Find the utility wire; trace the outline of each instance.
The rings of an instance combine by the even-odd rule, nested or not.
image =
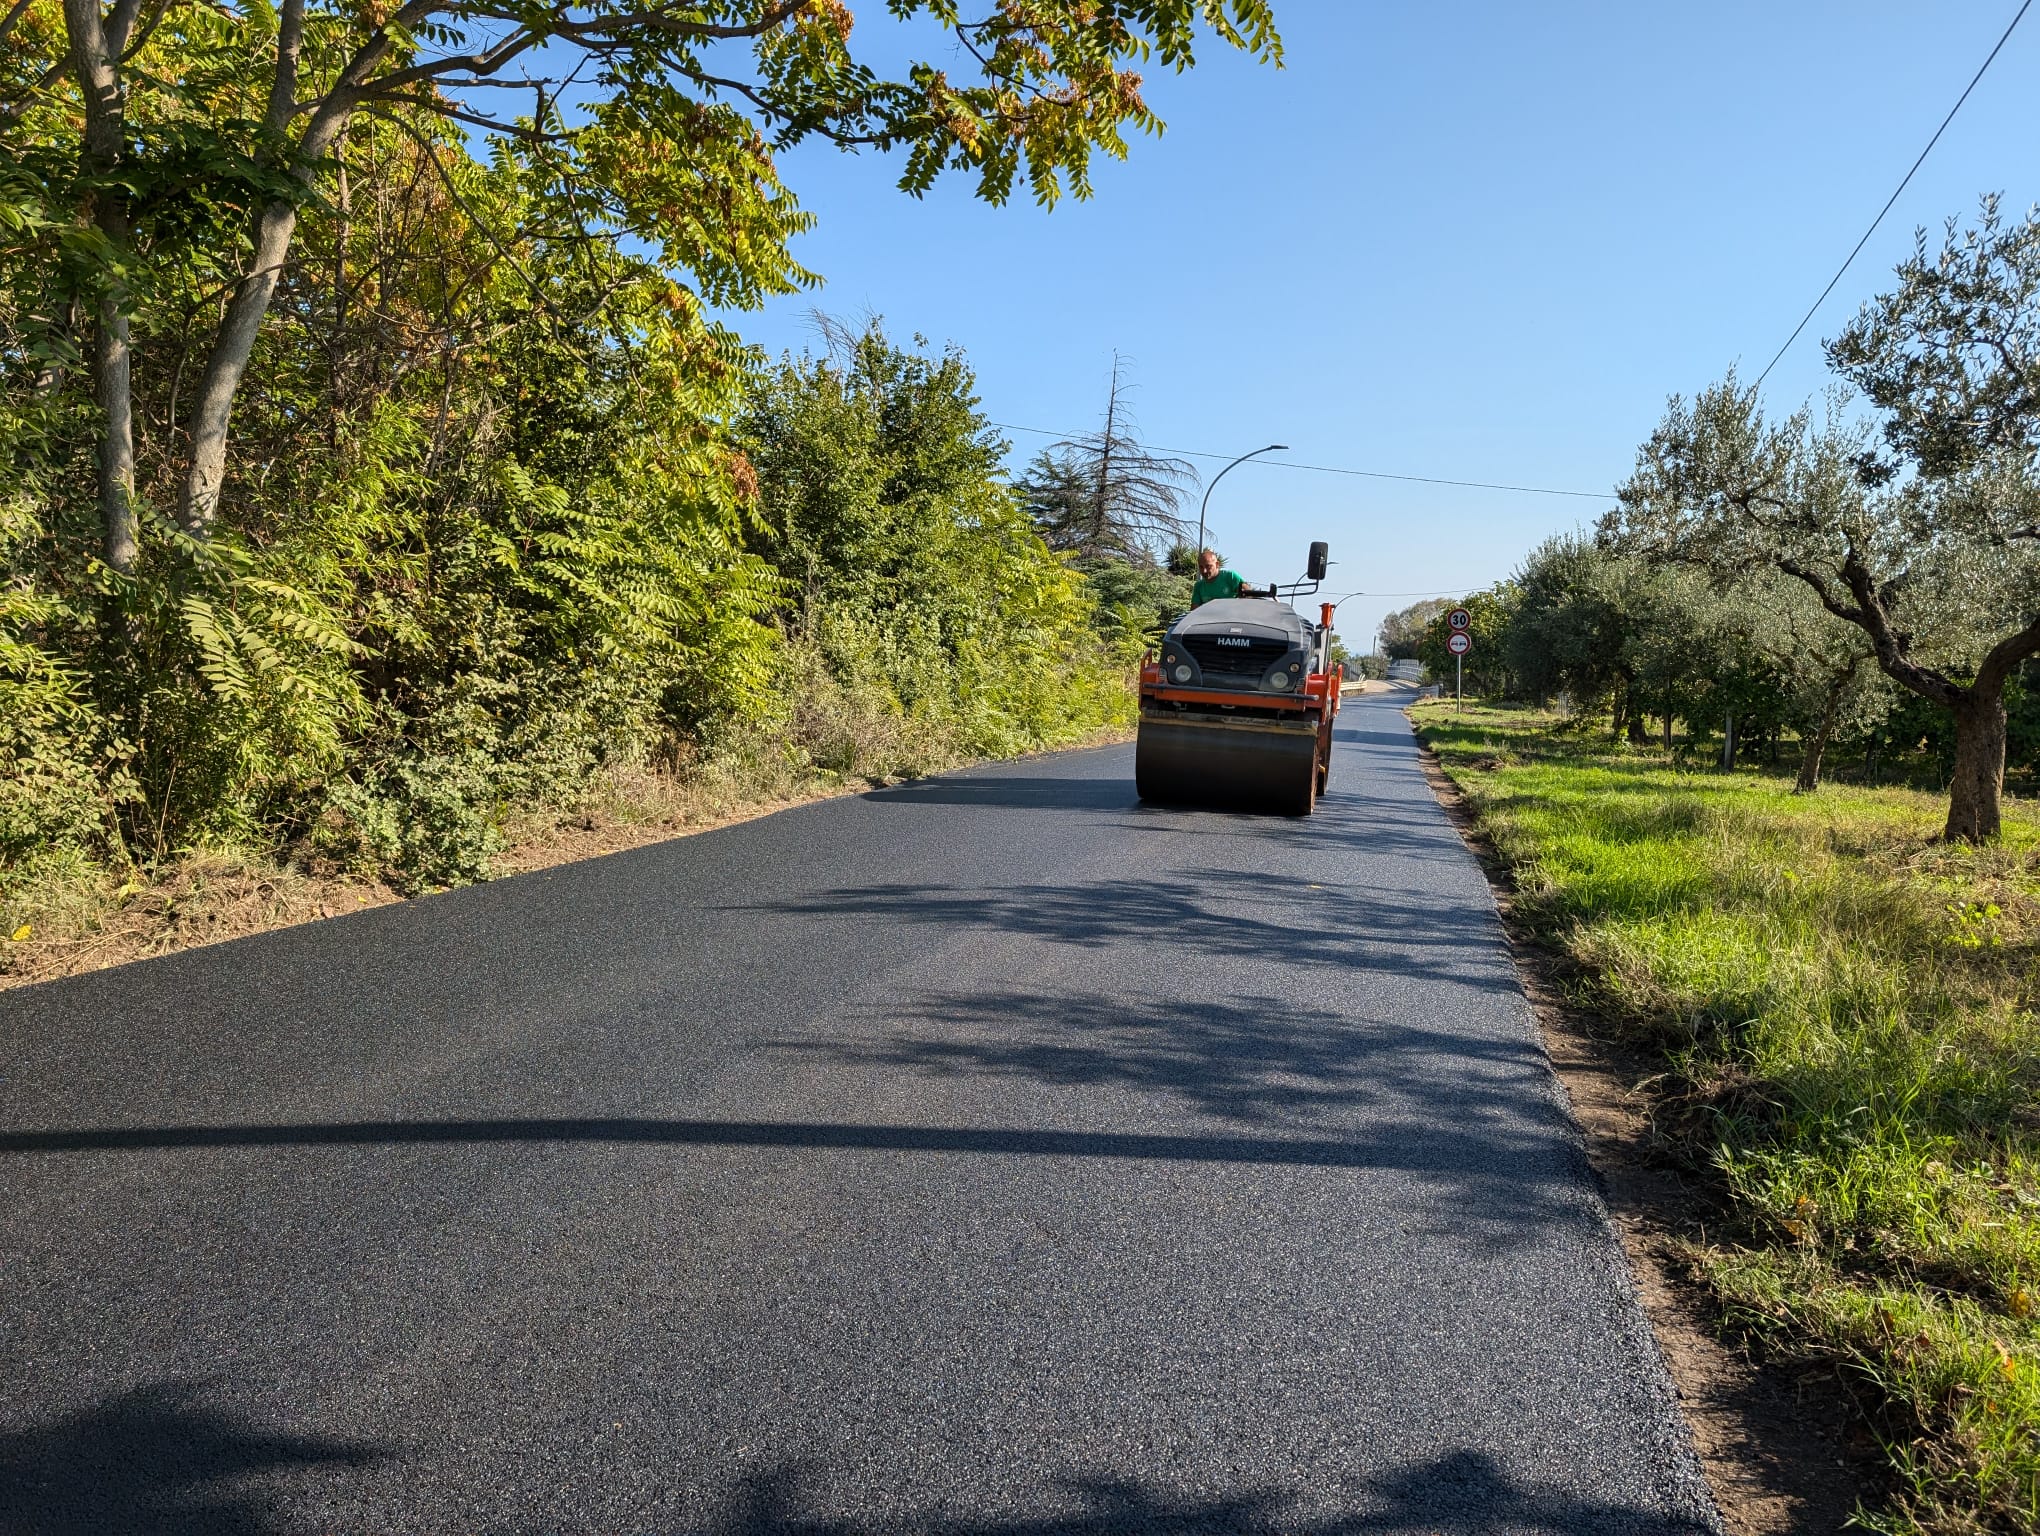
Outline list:
[[[1880,225],[2006,43],[2034,0],[2024,0],[2005,31],[1918,157],[1857,244],[1755,382],[1759,386],[1800,335]]]
[[[1395,593],[1373,592],[1359,592],[1347,594],[1347,596],[1390,597],[1462,597],[1477,589],[1471,589],[1463,587],[1429,592],[1407,592]]]
[[[1609,501],[1611,494],[1388,473],[1341,467],[1298,463],[1279,459],[1261,459],[1255,463],[1290,469],[1396,481]],[[1084,435],[1007,423],[991,422],[999,430],[1022,432],[1069,441],[1079,440]],[[1188,457],[1217,460],[1232,458],[1229,454],[1145,444],[1158,452]]]

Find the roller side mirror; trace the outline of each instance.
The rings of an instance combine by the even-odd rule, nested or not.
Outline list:
[[[1307,571],[1307,579],[1314,581],[1321,581],[1325,578],[1328,568],[1328,544],[1322,540],[1311,543]]]

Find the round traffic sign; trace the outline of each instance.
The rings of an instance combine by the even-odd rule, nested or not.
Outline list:
[[[1447,643],[1448,651],[1457,656],[1462,656],[1468,653],[1471,647],[1470,636],[1462,630],[1457,630],[1448,637]]]
[[[1466,631],[1470,626],[1471,616],[1469,610],[1464,607],[1456,607],[1448,612],[1447,619],[1449,628],[1455,631]]]

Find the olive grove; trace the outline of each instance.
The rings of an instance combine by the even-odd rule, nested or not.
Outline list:
[[[1858,630],[1876,664],[1894,683],[1948,712],[1956,735],[1946,836],[1972,842],[1997,837],[2007,749],[2006,687],[2040,642],[2040,214],[2008,223],[1989,199],[1973,230],[1951,223],[1937,252],[1922,237],[1893,291],[1871,302],[1827,349],[1832,368],[1856,390],[1831,396],[1825,410],[1768,419],[1755,392],[1731,375],[1691,401],[1673,400],[1603,528],[1613,546],[1709,571],[1726,581],[1769,570],[1801,584],[1830,616]]]

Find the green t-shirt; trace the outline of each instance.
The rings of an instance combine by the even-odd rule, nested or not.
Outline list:
[[[1211,600],[1237,598],[1243,586],[1242,578],[1235,572],[1228,569],[1221,569],[1212,577],[1199,579],[1192,588],[1192,608]]]

